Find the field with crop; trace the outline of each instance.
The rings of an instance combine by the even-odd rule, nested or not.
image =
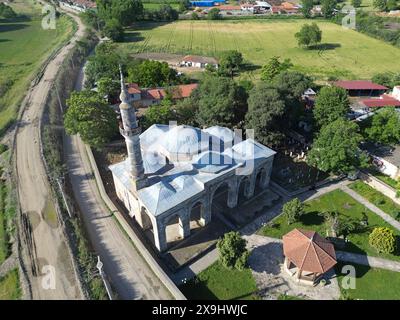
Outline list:
[[[15,119],[20,104],[25,94],[30,82],[38,71],[40,67],[53,50],[69,38],[74,28],[74,25],[71,19],[63,16],[56,21],[56,29],[44,30],[41,25],[41,8],[31,0],[16,0],[11,5],[17,13],[25,16],[12,20],[0,20],[0,133],[3,133],[3,129]]]
[[[196,54],[218,57],[219,53],[224,50],[235,49],[243,53],[245,59],[257,66],[261,66],[267,62],[269,58],[276,55],[285,58],[291,58],[295,65],[295,69],[314,75],[317,79],[323,80],[331,76],[350,79],[362,78],[368,79],[375,73],[385,71],[400,71],[400,65],[393,62],[400,60],[400,49],[352,30],[344,29],[340,26],[326,21],[316,21],[323,32],[322,44],[319,48],[310,50],[299,48],[294,35],[306,21],[301,19],[286,20],[268,19],[261,20],[205,21],[178,21],[170,23],[142,23],[127,31],[126,42],[121,44],[122,49],[130,53],[155,52],[161,53]],[[249,73],[257,78],[261,69],[253,68]]]

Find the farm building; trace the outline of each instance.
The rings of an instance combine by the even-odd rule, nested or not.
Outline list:
[[[125,138],[128,157],[124,160],[109,167],[112,173],[116,194],[119,200],[128,212],[130,217],[136,221],[158,250],[163,252],[181,240],[188,238],[195,229],[199,229],[215,222],[216,217],[212,213],[213,204],[233,209],[242,203],[241,194],[247,199],[253,198],[268,188],[275,152],[250,138],[240,141],[230,129],[218,126],[202,129],[184,125],[153,125],[142,133],[136,119],[135,108],[130,104],[122,76],[121,75],[120,113],[121,111],[120,133]]]
[[[400,146],[398,145],[393,147],[391,146],[380,145],[376,145],[372,143],[364,143],[361,148],[367,151],[372,158],[375,168],[384,174],[391,177],[393,179],[397,180],[400,176]]]
[[[150,88],[142,89],[135,83],[131,83],[126,85],[127,89],[128,97],[129,101],[133,103],[137,107],[147,107],[153,105],[158,104],[170,94],[171,94],[173,100],[178,100],[186,98],[190,96],[193,91],[197,88],[198,84],[191,84],[179,85],[174,87],[168,88]]]
[[[395,86],[393,89],[392,93],[388,94],[384,94],[382,95],[378,98],[373,98],[361,100],[361,104],[362,104],[366,107],[370,108],[377,107],[400,107],[400,86]]]
[[[194,55],[188,55],[184,57],[183,57],[181,63],[180,61],[180,66],[191,67],[201,68],[205,68],[207,65],[211,65],[215,67],[216,68],[218,68],[218,63],[216,59],[215,58],[198,56]]]
[[[349,96],[353,97],[362,96],[374,96],[376,97],[381,95],[389,89],[384,86],[371,82],[373,81],[355,80],[348,80],[344,81],[337,81],[333,82],[333,85],[339,87],[343,88],[347,91]]]
[[[218,7],[220,10],[222,14],[228,14],[237,15],[242,13],[242,11],[241,6],[226,5],[222,5]]]

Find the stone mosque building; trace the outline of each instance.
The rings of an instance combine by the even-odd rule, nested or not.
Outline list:
[[[137,122],[135,111],[130,102],[121,73],[120,111],[121,115],[120,132],[125,139],[128,155],[126,160],[110,166],[118,198],[125,206],[131,217],[135,219],[147,234],[151,231],[153,243],[160,252],[167,250],[171,242],[168,238],[167,226],[174,222],[180,239],[187,238],[195,227],[199,228],[213,222],[212,207],[214,198],[225,192],[226,206],[232,208],[237,207],[239,198],[249,199],[254,196],[256,190],[262,190],[268,187],[275,152],[250,138],[243,141],[228,128],[216,126],[205,129],[201,129],[183,125],[153,125],[141,134]]]

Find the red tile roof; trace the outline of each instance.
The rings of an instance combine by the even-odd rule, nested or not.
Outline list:
[[[317,273],[324,273],[332,268],[337,263],[336,256],[333,244],[314,231],[311,231],[299,229],[295,229],[283,236],[283,245],[284,255],[301,270]]]
[[[241,7],[239,6],[232,6],[226,5],[222,5],[218,7],[219,9],[224,11],[237,10],[241,10]]]
[[[170,88],[170,89],[172,93],[172,98],[175,99],[181,99],[189,97],[196,88],[197,88],[198,84],[186,84],[184,85],[180,85],[173,87]],[[142,99],[156,100],[160,100],[164,99],[167,95],[167,90],[164,88],[151,88],[149,89],[144,89],[141,91],[142,95]]]
[[[351,80],[349,81],[335,81],[333,84],[338,87],[341,87],[347,90],[387,90],[388,88],[384,86],[377,84],[373,83],[372,81],[356,80]]]
[[[134,83],[129,83],[131,84],[127,84],[127,90],[129,94],[140,94],[141,92],[140,88],[139,88],[138,84]]]

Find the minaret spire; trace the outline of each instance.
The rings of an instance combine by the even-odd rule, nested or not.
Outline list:
[[[133,193],[140,189],[147,186],[147,180],[144,174],[144,170],[139,137],[141,132],[138,126],[134,107],[130,104],[123,77],[121,66],[119,66],[120,70],[121,91],[120,96],[121,102],[119,106],[122,123],[122,127],[120,127],[120,133],[125,139],[128,154],[129,168],[131,177],[133,181]]]

